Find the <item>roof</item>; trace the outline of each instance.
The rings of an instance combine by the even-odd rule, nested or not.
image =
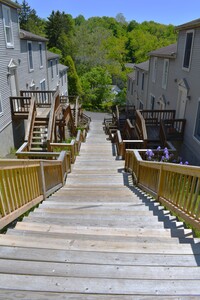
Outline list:
[[[134,65],[136,64],[132,63],[126,63],[125,66],[127,68],[134,68]]]
[[[147,72],[149,71],[149,60],[146,61],[138,64],[135,64],[135,68],[137,68]]]
[[[60,55],[49,51],[47,51],[47,60],[56,59],[56,58],[60,58]]]
[[[20,29],[20,39],[27,40],[43,41],[46,42],[49,40],[47,39],[46,38],[32,33],[24,30]]]
[[[192,21],[185,23],[181,25],[176,26],[175,29],[175,30],[179,30],[177,31],[187,29],[191,29],[195,28],[200,27],[200,18],[199,18],[197,19],[196,19]]]
[[[150,56],[156,56],[161,57],[174,58],[176,57],[177,49],[177,43],[173,44],[172,44],[168,46],[160,48],[156,50],[149,53]]]
[[[66,66],[62,64],[58,64],[59,72],[62,72],[68,69],[68,66]]]
[[[133,80],[135,80],[135,72],[135,71],[128,74],[127,73],[127,77]]]
[[[0,2],[11,7],[18,9],[22,8],[21,7],[20,5],[10,0],[0,0]]]

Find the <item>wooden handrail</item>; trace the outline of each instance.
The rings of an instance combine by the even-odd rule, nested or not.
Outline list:
[[[48,151],[51,151],[50,147],[50,143],[52,142],[54,126],[55,124],[55,119],[56,111],[59,106],[60,102],[58,90],[54,95],[53,100],[51,106],[50,114],[49,119],[48,127],[47,142]]]
[[[141,139],[143,139],[145,144],[147,143],[147,134],[145,121],[140,111],[138,109],[136,112],[136,121],[135,123],[136,129],[138,132],[140,140]]]
[[[70,162],[67,158],[68,154],[65,152],[60,152],[58,160],[23,160],[19,159],[7,160],[0,160],[0,179],[1,185],[0,208],[0,230],[4,227],[33,207],[39,203],[64,184],[65,178],[70,166],[69,167]]]
[[[30,147],[30,143],[32,138],[33,131],[33,127],[35,119],[37,113],[36,110],[36,106],[34,98],[32,98],[31,101],[31,103],[29,111],[28,119],[26,128],[24,141],[29,143],[27,147],[29,152]]]
[[[199,209],[200,197],[200,171],[199,167],[168,163],[147,161],[143,160],[138,150],[126,150],[125,165],[125,169],[130,172],[131,172],[138,186],[153,196],[171,211],[176,214],[196,229],[200,230],[200,213]]]

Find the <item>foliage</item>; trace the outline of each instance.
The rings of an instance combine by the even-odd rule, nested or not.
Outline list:
[[[22,9],[20,13],[20,26],[24,29],[48,38],[48,47],[51,51],[60,55],[60,61],[70,67],[69,68],[68,76],[69,80],[69,89],[71,95],[77,94],[82,95],[81,82],[84,93],[84,100],[86,105],[92,108],[93,104],[95,109],[110,106],[117,99],[112,99],[112,95],[108,95],[106,87],[108,83],[102,83],[101,73],[100,68],[109,80],[105,80],[114,85],[118,85],[121,90],[126,91],[127,74],[131,71],[125,68],[127,62],[139,63],[145,61],[149,58],[149,52],[176,42],[177,37],[173,25],[166,25],[157,23],[153,21],[146,21],[139,23],[134,20],[127,22],[122,13],[118,13],[115,18],[106,16],[100,17],[93,17],[86,19],[82,14],[73,19],[71,15],[64,12],[57,11],[53,11],[46,21],[38,17],[34,9],[29,6],[27,0],[22,0]],[[99,84],[95,83],[95,88],[91,88],[91,80],[87,82],[88,76],[90,80],[92,75],[100,80]],[[119,95],[117,101],[123,104],[125,92],[123,91],[123,96]],[[100,95],[103,96],[100,100]]]
[[[35,10],[31,8],[26,0],[23,0],[21,4],[21,8],[19,12],[19,18],[20,28],[38,35],[45,36],[44,29],[45,24],[45,20],[42,19],[38,17]],[[19,4],[17,1],[15,2]]]
[[[84,108],[91,109],[93,108],[97,110],[103,108],[102,104],[105,102],[109,101],[109,100],[111,96],[110,90],[110,86],[112,82],[111,76],[106,69],[107,68],[99,67],[94,67],[88,72],[81,76],[81,81],[84,93],[83,96],[83,104]]]
[[[69,96],[79,95],[80,97],[82,94],[82,90],[80,80],[77,74],[75,66],[73,61],[71,57],[71,56],[68,55],[64,60],[64,64],[68,66],[68,90]]]
[[[63,56],[64,56],[68,55],[71,51],[71,37],[73,33],[74,27],[75,25],[72,16],[63,12],[57,11],[52,11],[51,15],[49,16],[47,21],[46,22],[45,29],[46,35],[48,39],[48,48],[55,47],[61,50]]]

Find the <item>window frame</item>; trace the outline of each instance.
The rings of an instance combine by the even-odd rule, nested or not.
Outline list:
[[[143,92],[144,90],[144,83],[145,75],[143,71],[142,76],[141,89]]]
[[[3,106],[1,93],[0,95],[0,118],[3,114]]]
[[[136,83],[137,87],[139,84],[139,70],[137,70],[137,74]]]
[[[33,56],[33,52],[32,43],[31,41],[27,41],[27,48],[28,58],[29,72],[33,72],[34,70]],[[29,49],[29,45],[31,45],[31,49]]]
[[[199,144],[200,142],[200,133],[198,137],[198,135],[196,135],[197,130],[198,132],[198,128],[200,132],[200,97],[198,101],[197,112],[196,117],[194,125],[194,133],[193,135],[195,139]],[[197,126],[197,122],[199,123]]]
[[[53,64],[53,60],[50,60],[50,64],[51,74],[51,78],[53,81],[54,77]]]
[[[10,8],[4,5],[2,5],[2,10],[3,22],[4,30],[6,45],[7,48],[14,48],[14,43],[13,32],[12,25],[11,12]],[[8,38],[7,31],[6,29],[9,29],[10,34],[10,38],[11,42],[8,42],[7,36]],[[6,20],[5,22],[6,18],[5,17],[6,13],[9,19],[9,25],[6,25]]]
[[[182,67],[183,70],[188,71],[190,70],[192,55],[193,50],[194,34],[194,30],[189,30],[185,32],[187,33],[186,34],[185,43],[183,56]],[[189,57],[188,66],[185,65],[186,55],[187,53],[186,52],[189,33],[190,35],[192,32],[192,39],[190,47],[190,54],[189,54],[190,56]]]
[[[43,68],[43,57],[42,52],[43,54],[42,47],[42,43],[40,43],[42,42],[38,43],[39,49],[39,54],[40,68]]]
[[[56,59],[56,76],[58,77],[59,76],[58,63],[58,59]]]
[[[167,88],[168,77],[169,71],[169,59],[164,59],[163,63],[163,67],[162,82],[162,88],[165,89]]]
[[[157,57],[153,57],[153,65],[152,78],[152,82],[155,83],[156,82],[157,70]]]

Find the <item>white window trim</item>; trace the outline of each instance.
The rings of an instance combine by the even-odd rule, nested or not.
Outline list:
[[[163,68],[162,83],[162,88],[165,89],[167,88],[168,77],[169,69],[169,59],[164,59],[163,64]]]
[[[153,57],[153,65],[152,78],[152,82],[155,83],[156,82],[157,68],[157,57]]]
[[[195,119],[194,125],[193,136],[194,140],[200,145],[200,140],[195,136],[195,132],[197,119],[198,111],[200,108],[200,99],[199,97],[197,104],[197,113]]]
[[[43,57],[42,53],[43,55],[42,47],[42,43],[40,43],[42,42],[38,43],[39,49],[39,55],[40,69],[43,68]]]
[[[50,60],[50,67],[51,77],[52,81],[54,79],[54,75],[53,64],[53,60]]]
[[[194,35],[195,31],[193,30],[190,30],[186,31],[186,33],[185,42],[183,56],[182,64],[182,68],[184,71],[188,71],[188,72],[190,71],[191,63],[193,48],[194,39]],[[185,52],[186,48],[187,36],[188,33],[191,33],[192,31],[193,35],[191,49],[189,64],[189,67],[187,68],[183,66],[184,64]]]
[[[0,96],[0,108],[1,108],[0,112],[0,116],[4,115],[3,114],[3,107],[1,93]]]
[[[145,74],[146,73],[142,72],[142,76],[141,85],[141,91],[144,92],[144,88],[145,78]]]
[[[31,41],[27,41],[27,50],[28,58],[29,72],[33,72],[34,70],[33,54],[32,43]],[[29,49],[28,45],[31,44],[31,48],[32,62],[33,67],[31,70],[30,62]]]
[[[59,74],[58,63],[58,59],[56,59],[56,75],[58,78]]]
[[[14,48],[13,30],[12,28],[11,13],[10,8],[4,5],[2,5],[2,9],[3,19],[4,30],[6,45],[7,48]],[[9,25],[11,36],[11,40],[12,40],[10,44],[7,40],[6,27],[7,27],[5,23],[5,11],[8,11],[9,16],[10,26]]]
[[[150,96],[150,102],[149,100],[150,104],[150,110],[152,110],[152,102],[151,101],[153,97],[154,99],[154,106],[153,111],[155,109],[155,105],[156,99],[155,95],[151,93]]]

